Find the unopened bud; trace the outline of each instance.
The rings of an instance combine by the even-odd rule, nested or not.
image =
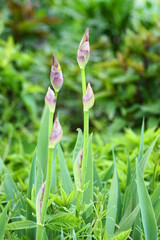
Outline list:
[[[59,63],[53,54],[53,59],[50,75],[50,79],[53,87],[56,92],[58,92],[61,88],[63,84],[63,77],[61,68]]]
[[[87,88],[86,93],[83,97],[83,105],[84,111],[88,111],[94,104],[95,98],[94,99],[94,94],[91,86],[89,82]]]
[[[50,112],[53,112],[54,114],[56,103],[56,99],[54,91],[49,87],[48,86],[48,90],[47,93],[45,97],[45,102],[46,104],[49,108]]]
[[[55,147],[57,143],[59,143],[61,139],[63,134],[61,126],[57,117],[54,122],[54,124],[52,132],[50,137],[49,138],[49,148],[53,148]]]
[[[90,52],[89,39],[89,28],[87,28],[81,41],[78,49],[77,56],[77,61],[79,65],[80,68],[83,69],[84,69],[89,59]]]
[[[36,209],[37,221],[38,223],[41,222],[41,211],[42,205],[44,194],[46,182],[44,182],[42,186],[37,195],[36,202]]]

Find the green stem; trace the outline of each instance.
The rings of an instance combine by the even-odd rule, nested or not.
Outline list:
[[[83,111],[84,115],[84,135],[83,148],[83,152],[82,169],[81,173],[82,185],[82,190],[84,187],[85,177],[87,165],[87,154],[88,144],[89,128],[89,111]],[[83,96],[85,95],[86,91],[86,86],[85,73],[85,69],[81,69],[82,85],[82,90]]]
[[[87,156],[88,144],[89,128],[89,111],[84,111],[84,136],[83,151],[82,167],[81,173],[82,171],[82,190],[84,187],[85,177],[87,169]]]
[[[47,207],[48,201],[50,190],[51,179],[52,171],[52,164],[54,149],[50,148],[48,148],[48,158],[47,169],[46,184],[44,194],[43,203],[42,201],[41,216],[41,223],[38,223],[36,236],[36,240],[41,240],[42,238],[43,229],[45,218]],[[50,136],[52,131],[53,125],[53,112],[50,112],[49,117],[48,138]]]
[[[43,226],[39,224],[37,224],[37,229],[36,240],[38,240],[42,239],[43,233]]]
[[[86,86],[85,73],[85,69],[81,69],[81,73],[82,83],[82,92],[84,96],[86,92]]]

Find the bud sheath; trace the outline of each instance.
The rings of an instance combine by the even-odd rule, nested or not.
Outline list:
[[[87,28],[81,41],[78,49],[77,56],[77,61],[79,65],[80,68],[83,69],[84,69],[89,59],[90,53],[89,38],[89,28]]]
[[[56,104],[56,99],[54,91],[49,87],[48,86],[48,90],[47,93],[45,97],[45,102],[46,104],[49,108],[50,112],[54,113]]]
[[[95,98],[94,99],[94,94],[91,86],[89,82],[87,88],[86,93],[83,97],[83,107],[84,111],[88,111],[94,104]]]
[[[61,88],[63,84],[63,76],[61,68],[59,63],[53,54],[52,68],[51,66],[50,78],[52,85],[56,93],[57,92],[61,89]]]
[[[57,143],[59,143],[61,139],[63,134],[61,126],[57,117],[54,122],[54,124],[52,132],[50,137],[49,138],[49,148],[53,148],[55,147]]]
[[[41,213],[42,203],[44,195],[45,188],[46,182],[44,182],[42,186],[37,195],[36,202],[36,211],[37,219],[37,223],[40,223],[41,221]]]

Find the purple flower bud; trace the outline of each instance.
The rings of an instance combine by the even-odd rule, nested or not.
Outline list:
[[[42,186],[37,195],[36,202],[36,209],[37,221],[38,223],[41,222],[41,211],[42,205],[44,194],[46,182],[44,182]]]
[[[91,86],[89,82],[87,88],[86,93],[83,97],[83,103],[84,111],[88,111],[94,104],[95,98],[94,99],[94,94]]]
[[[57,117],[54,122],[54,124],[52,132],[50,137],[49,138],[49,148],[53,148],[55,147],[57,143],[59,143],[61,139],[63,134],[61,126]]]
[[[81,41],[78,49],[77,56],[77,61],[79,65],[80,68],[83,69],[84,69],[88,61],[90,53],[89,38],[89,28],[87,28]]]
[[[54,114],[56,103],[56,99],[54,91],[49,87],[48,86],[48,90],[47,93],[45,97],[45,102],[46,104],[49,108],[50,112],[53,112]]]
[[[63,77],[60,65],[58,61],[57,60],[53,54],[53,59],[50,75],[50,79],[53,87],[56,92],[58,92],[61,88],[63,84]]]

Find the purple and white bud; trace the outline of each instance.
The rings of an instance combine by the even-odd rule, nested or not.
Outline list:
[[[37,219],[37,223],[40,223],[41,221],[41,211],[42,205],[44,194],[46,183],[45,181],[42,186],[37,195],[36,202],[36,211]]]
[[[78,49],[77,56],[77,61],[79,65],[80,68],[83,69],[84,69],[89,59],[90,53],[89,38],[89,28],[87,28],[81,41]]]
[[[53,129],[50,137],[49,138],[49,148],[53,148],[55,147],[57,143],[59,143],[61,139],[63,134],[61,126],[57,117],[56,116],[56,120],[55,118]]]
[[[56,103],[56,99],[54,91],[49,87],[48,86],[48,90],[47,93],[45,97],[45,102],[46,104],[49,108],[50,112],[53,112],[54,114]]]
[[[95,98],[94,99],[94,94],[91,86],[89,82],[87,88],[86,93],[83,97],[83,107],[84,111],[88,111],[94,104]]]
[[[57,92],[61,89],[61,88],[63,84],[63,76],[60,64],[59,63],[53,54],[52,68],[51,66],[50,78],[52,85],[56,93]]]

